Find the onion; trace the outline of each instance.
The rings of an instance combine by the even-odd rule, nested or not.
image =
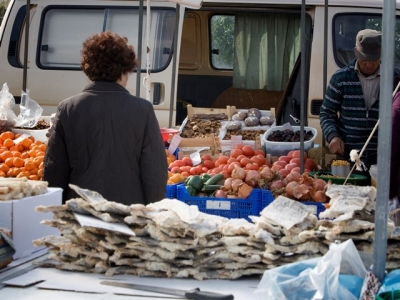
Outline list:
[[[313,179],[312,186],[316,191],[323,191],[325,187],[326,183],[324,180],[320,179]]]
[[[227,178],[224,182],[224,188],[228,191],[232,189],[232,183],[233,179],[231,178]]]
[[[275,180],[277,181],[273,181],[270,186],[270,190],[274,190],[283,188],[285,187],[285,183],[281,180]]]
[[[326,202],[326,196],[324,192],[322,191],[318,191],[316,192],[315,192],[312,198],[317,202],[324,203]]]
[[[290,172],[286,177],[286,183],[293,182],[293,181],[298,182],[300,178],[300,173],[294,172]]]
[[[299,184],[298,186],[293,189],[293,193],[295,198],[298,199],[302,198],[307,195],[309,195],[310,190],[308,186],[304,184]]]
[[[219,198],[227,198],[227,194],[224,190],[218,189],[216,192],[215,190],[214,197]]]
[[[294,197],[294,187],[295,189],[298,185],[298,183],[294,181],[290,182],[286,185],[286,186],[285,190],[289,198],[290,197]]]
[[[237,192],[239,188],[243,183],[244,182],[240,179],[233,179],[232,181],[231,188],[233,192]]]
[[[274,177],[274,175],[270,168],[268,166],[264,166],[266,167],[263,167],[261,171],[259,172],[262,179],[266,179],[267,181],[271,181]]]
[[[258,171],[254,170],[249,170],[245,178],[245,182],[250,186],[255,187],[258,183],[259,178],[260,180],[260,175]]]
[[[245,169],[242,168],[235,164],[235,167],[233,171],[232,172],[231,177],[234,179],[239,179],[244,180],[244,179],[246,175],[246,173]]]

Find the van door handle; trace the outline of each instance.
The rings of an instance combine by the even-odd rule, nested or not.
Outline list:
[[[49,50],[49,46],[47,45],[41,45],[41,51],[48,51]]]
[[[219,55],[219,49],[213,49],[209,52],[211,52],[211,54]]]

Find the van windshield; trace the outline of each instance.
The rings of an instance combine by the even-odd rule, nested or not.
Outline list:
[[[348,64],[351,60],[355,58],[354,49],[356,36],[359,31],[365,29],[372,29],[382,31],[382,15],[368,14],[337,14],[333,20],[333,28],[334,32],[333,37],[333,43],[335,60],[339,67],[342,67]],[[395,38],[395,65],[399,65],[400,61],[400,18],[396,17]]]
[[[111,8],[102,8],[78,7],[69,6],[67,7],[51,7],[43,14],[39,36],[37,63],[40,68],[47,69],[80,69],[80,53],[83,41],[92,34],[109,30],[127,38],[129,43],[137,49],[138,42],[139,12],[138,8],[127,7]],[[156,72],[165,68],[170,60],[175,22],[175,10],[162,8],[152,7],[151,10],[150,54],[152,72]],[[146,27],[144,24],[142,32],[142,56],[138,66],[145,70],[147,59]],[[144,10],[143,23],[146,24],[146,12]],[[24,52],[19,52],[21,59]]]

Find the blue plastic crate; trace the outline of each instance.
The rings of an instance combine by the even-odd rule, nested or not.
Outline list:
[[[271,190],[267,190],[263,189],[262,192],[261,210],[261,211],[271,203],[275,199],[270,191]]]
[[[183,183],[178,183],[176,184],[167,184],[166,187],[166,194],[165,198],[174,199],[178,198],[177,197],[177,186],[182,184]]]
[[[199,210],[199,211],[210,214],[224,217],[229,218],[244,218],[251,221],[247,216],[252,215],[259,216],[261,209],[261,199],[262,193],[261,189],[254,189],[247,199],[216,198],[214,197],[200,197],[190,196],[187,192],[185,185],[177,185],[177,199],[189,205],[197,205]]]
[[[310,209],[314,215],[315,214],[318,218],[321,212],[325,211],[326,208],[325,207],[323,203],[313,202],[300,202],[310,207]]]
[[[177,148],[174,152],[173,154],[177,160],[178,158],[179,148]],[[168,149],[168,147],[165,147],[165,149]]]

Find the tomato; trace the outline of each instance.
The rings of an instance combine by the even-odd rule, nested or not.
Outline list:
[[[227,164],[231,164],[233,162],[238,162],[240,161],[236,158],[231,158],[233,157],[229,158],[229,161],[228,159]]]
[[[283,168],[281,165],[273,165],[271,168],[271,170],[279,171],[280,170]]]
[[[223,164],[227,164],[228,161],[230,157],[226,156],[222,155],[224,156],[221,156],[217,159]]]
[[[295,150],[293,153],[292,157],[295,158],[300,158],[300,150]],[[304,159],[305,160],[308,158],[307,155],[308,154],[304,151],[303,153]]]
[[[259,166],[258,164],[253,162],[249,162],[245,167],[245,169],[250,170],[259,170]]]
[[[185,166],[186,165],[184,161],[182,160],[176,160],[175,163],[178,164],[176,165],[180,167],[181,166]]]
[[[202,161],[208,160],[212,160],[212,157],[209,155],[202,155],[201,158]]]
[[[285,169],[281,169],[278,171],[285,179],[286,177],[290,172],[289,170]]]
[[[310,158],[307,158],[304,163],[304,168],[310,170],[314,170],[316,168],[316,164],[314,160]]]
[[[223,174],[225,180],[226,179],[230,177],[230,175],[227,170],[224,170],[219,173]]]
[[[239,163],[241,159],[246,158],[246,156],[242,154],[243,155],[240,155],[236,158]]]
[[[280,160],[276,161],[273,163],[273,167],[275,165],[279,165],[283,168],[288,164],[284,161],[278,161]]]
[[[289,163],[292,158],[293,157],[285,156],[281,156],[277,159],[280,161],[286,161],[284,162]]]
[[[244,145],[242,149],[242,153],[246,156],[250,156],[249,157],[253,156],[254,152],[254,149],[249,145]]]
[[[189,173],[192,175],[200,175],[202,172],[202,170],[197,167],[191,167]]]
[[[254,156],[250,158],[251,161],[255,163],[260,167],[264,164],[265,160],[266,159],[259,158],[261,157]]]
[[[176,161],[172,162],[168,167],[170,169],[174,168],[175,167],[180,167],[177,163],[176,165]]]
[[[289,151],[287,155],[288,156],[292,158],[293,158],[293,153],[296,151],[294,150],[290,151]]]
[[[176,166],[176,167],[171,168],[171,173],[181,173],[180,167]]]
[[[242,149],[244,145],[242,144],[236,144],[235,147],[235,149],[240,149],[241,150]]]
[[[242,150],[238,149],[233,149],[231,153],[231,157],[233,158],[237,158],[238,156],[243,154]]]
[[[299,166],[295,163],[290,163],[286,165],[285,168],[286,169],[290,171],[294,168]]]
[[[298,158],[292,158],[290,161],[290,163],[294,163],[298,166],[300,166],[300,158],[296,157]]]
[[[244,167],[249,163],[251,162],[250,158],[245,157],[240,160],[240,164],[243,168]]]
[[[209,169],[207,167],[203,167],[201,168],[202,172],[203,173],[207,173]]]
[[[300,173],[300,167],[296,167],[291,170],[292,173],[297,172],[295,173]]]
[[[260,149],[256,149],[255,151],[254,149],[254,156],[259,155],[263,155],[261,156],[265,157],[265,152],[264,151]]]
[[[190,174],[187,172],[183,172],[181,173],[183,177],[187,178]]]
[[[209,169],[211,169],[215,167],[215,163],[211,160],[203,160],[203,166]]]
[[[189,174],[191,166],[182,166],[178,168],[181,170],[179,171],[184,172],[188,172]]]
[[[193,160],[189,157],[183,157],[182,160],[186,166],[193,166],[192,161]]]

